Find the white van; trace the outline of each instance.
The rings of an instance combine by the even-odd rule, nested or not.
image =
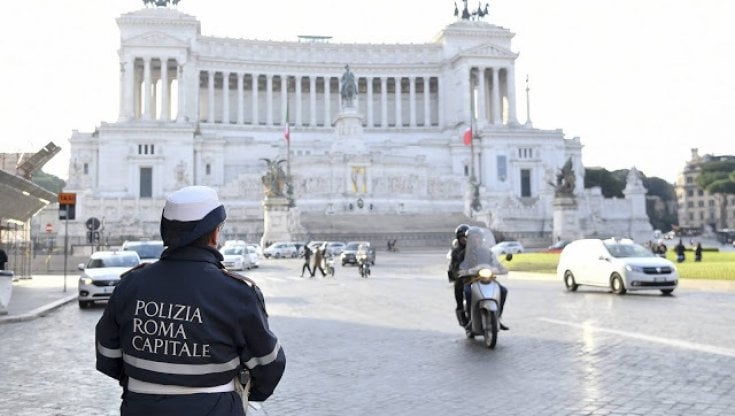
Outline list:
[[[671,294],[677,286],[679,277],[676,266],[669,260],[654,255],[650,250],[628,239],[583,239],[571,242],[562,250],[557,268],[557,277],[563,281],[567,290],[576,291],[579,285],[586,285],[608,287],[616,294],[623,294],[630,290],[659,290],[664,294]]]

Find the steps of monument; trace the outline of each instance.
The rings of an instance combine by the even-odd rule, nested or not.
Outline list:
[[[460,224],[483,225],[462,214],[443,214],[439,215],[425,214],[384,215],[378,214],[341,214],[329,215],[304,213],[301,217],[301,224],[306,233],[293,237],[300,240],[351,241],[369,241],[379,249],[386,248],[388,240],[397,240],[399,248],[424,247],[448,247],[453,237],[454,229]]]

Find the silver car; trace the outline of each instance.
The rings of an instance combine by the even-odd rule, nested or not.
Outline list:
[[[120,281],[120,275],[141,263],[138,254],[134,251],[99,251],[92,254],[87,262],[79,265],[79,269],[83,271],[78,282],[78,302],[80,308],[85,308],[91,305],[96,301],[108,300],[116,287]]]

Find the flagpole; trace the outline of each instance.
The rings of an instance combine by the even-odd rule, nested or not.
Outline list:
[[[475,173],[475,152],[474,148],[475,130],[475,107],[474,103],[475,99],[474,94],[474,90],[472,86],[472,82],[470,82],[470,131],[471,135],[470,140],[470,149],[471,153],[470,168],[470,184],[472,188],[472,197],[471,206],[475,211],[479,211],[482,207],[479,198],[479,185]]]

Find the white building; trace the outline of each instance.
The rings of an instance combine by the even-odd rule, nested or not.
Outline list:
[[[282,42],[208,37],[201,34],[198,19],[169,8],[148,8],[123,15],[117,21],[121,32],[119,120],[102,124],[92,133],[72,132],[68,191],[78,192],[77,217],[81,222],[92,216],[104,219],[108,234],[156,236],[165,195],[184,185],[200,184],[216,187],[228,210],[228,230],[251,236],[263,231],[263,176],[267,166],[261,159],[285,159],[284,120],[290,124],[293,196],[305,230],[325,217],[372,215],[374,219],[400,217],[407,228],[418,217],[469,215],[515,237],[531,236],[551,241],[555,174],[570,157],[577,177],[574,194],[584,194],[580,139],[566,139],[562,131],[534,129],[529,121],[520,124],[516,111],[515,53],[511,48],[512,33],[507,29],[482,21],[459,20],[443,29],[433,41],[423,44],[340,44],[313,38]],[[344,113],[340,97],[340,79],[347,63],[356,77],[359,94],[355,105],[361,124],[336,123]],[[470,208],[472,194],[468,179],[473,166],[479,183],[480,210]],[[461,138],[471,121],[475,129],[474,162]],[[446,224],[436,225],[450,234]]]

